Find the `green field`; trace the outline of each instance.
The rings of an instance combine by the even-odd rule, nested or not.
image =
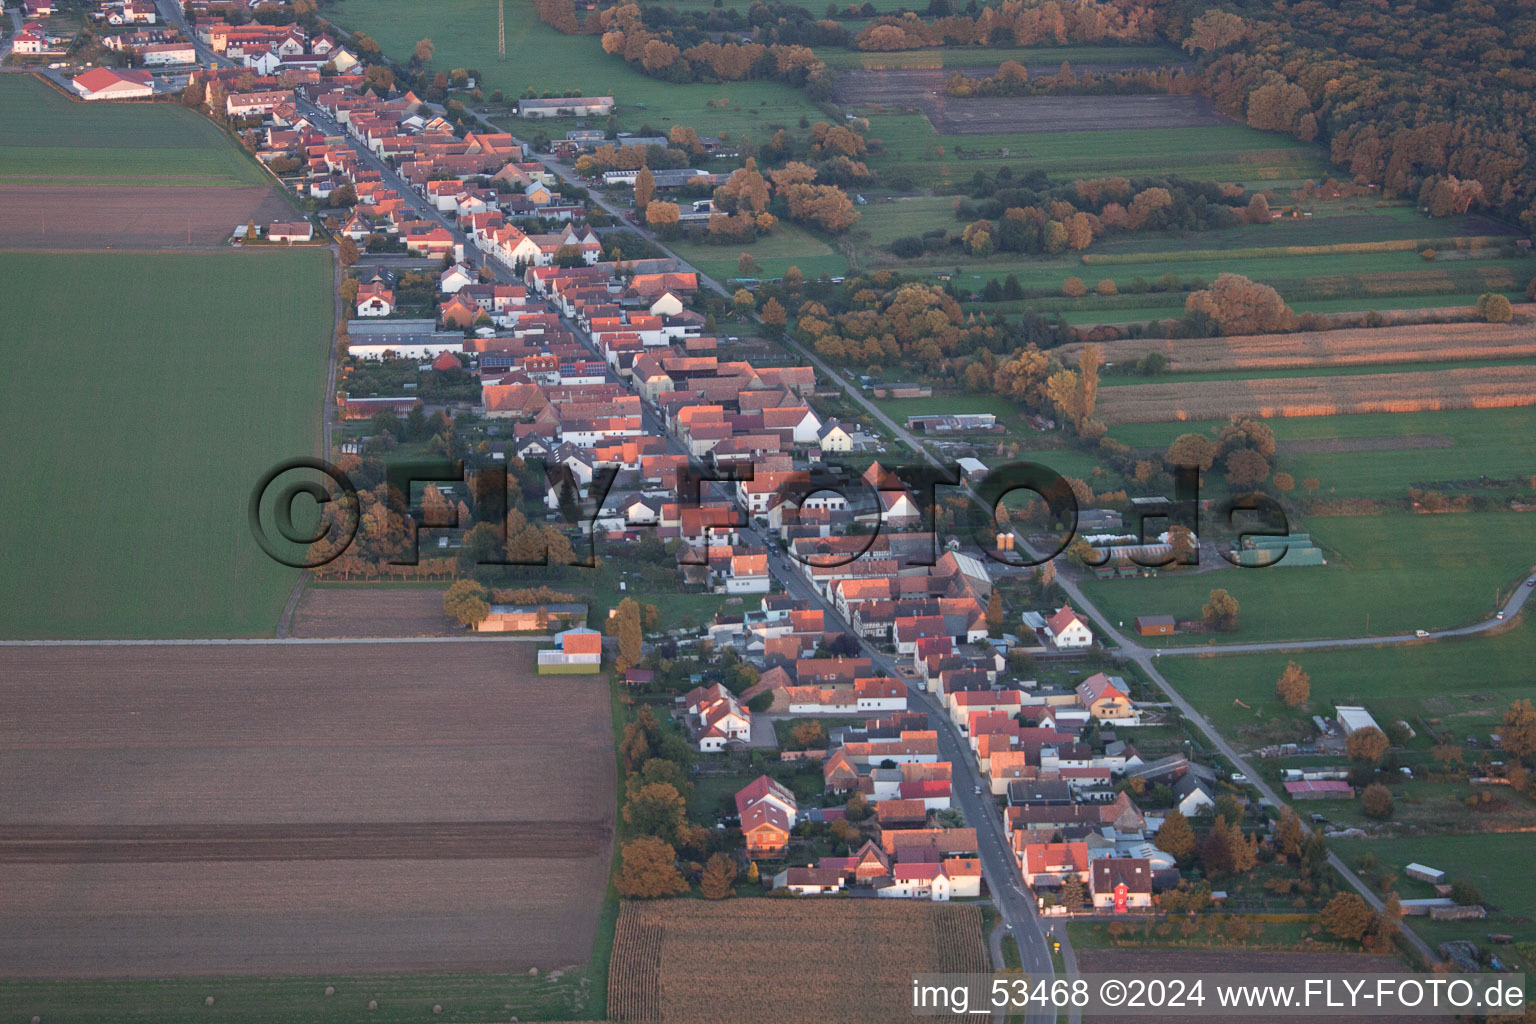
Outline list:
[[[1426,264],[1416,252],[1398,252],[1323,254],[1279,258],[1268,256],[1234,256],[1182,261],[1173,253],[1168,263],[1149,262],[1126,265],[1086,265],[1077,259],[1046,259],[1007,254],[981,261],[971,260],[959,252],[899,263],[907,272],[956,272],[956,287],[979,289],[988,280],[1015,276],[1026,290],[1058,294],[1067,277],[1078,277],[1091,289],[1107,278],[1123,289],[1136,276],[1151,280],[1168,271],[1187,281],[1195,279],[1208,283],[1223,273],[1239,274],[1273,286],[1288,298],[1358,298],[1370,303],[1378,296],[1417,294],[1437,297],[1423,305],[1444,305],[1438,295],[1476,290],[1520,291],[1536,269],[1531,259],[1498,256]]]
[[[1293,474],[1298,484],[1309,477],[1319,480],[1319,497],[1404,497],[1409,486],[1429,486],[1448,481],[1476,480],[1484,475],[1497,479],[1524,479],[1536,473],[1536,409],[1514,408],[1322,417],[1293,417],[1267,420],[1280,446],[1275,468]],[[1437,435],[1451,439],[1451,447],[1392,450],[1294,453],[1285,450],[1285,441],[1341,440],[1346,446],[1349,438],[1407,437],[1417,435]],[[1117,425],[1111,436],[1135,448],[1162,450],[1183,432],[1207,432],[1218,424],[1206,420],[1180,423]]]
[[[671,246],[676,253],[707,275],[721,281],[743,276],[780,277],[791,266],[797,266],[806,278],[845,275],[849,268],[847,259],[823,239],[794,224],[781,220],[770,233],[748,246],[734,245],[718,245],[681,241]],[[737,264],[743,251],[752,253],[762,269],[759,275],[741,275]]]
[[[1111,619],[1128,623],[1137,615],[1170,614],[1180,619],[1197,619],[1211,588],[1225,588],[1241,605],[1239,629],[1227,634],[1172,638],[1171,647],[1206,642],[1244,642],[1399,634],[1421,628],[1435,630],[1464,625],[1491,616],[1499,599],[1530,572],[1536,548],[1536,516],[1517,513],[1486,513],[1435,516],[1406,514],[1313,518],[1302,524],[1324,548],[1328,565],[1315,567],[1225,568],[1217,572],[1175,573],[1148,578],[1085,581],[1084,592]]]
[[[1451,939],[1468,939],[1487,947],[1487,932],[1511,934],[1517,944],[1536,941],[1536,878],[1528,871],[1510,870],[1511,866],[1530,862],[1534,840],[1529,833],[1393,838],[1390,842],[1367,840],[1337,840],[1330,845],[1350,865],[1368,852],[1376,858],[1384,873],[1397,876],[1397,891],[1402,899],[1435,897],[1432,886],[1401,874],[1408,863],[1419,863],[1445,871],[1448,882],[1465,881],[1473,885],[1490,909],[1487,919],[1456,922],[1411,918],[1408,923],[1432,945]],[[1519,961],[1514,945],[1488,947],[1507,963]]]
[[[0,75],[0,158],[0,184],[257,185],[271,184],[271,179],[215,125],[198,114],[174,104],[94,104],[70,101],[54,88],[29,75]]]
[[[178,979],[174,980],[73,980],[60,982],[0,981],[0,1019],[26,1021],[36,1014],[51,1024],[206,1024],[248,1024],[259,1021],[302,1021],[308,1024],[346,1024],[360,1020],[398,1024],[410,1021],[476,1022],[517,1017],[524,1020],[563,1020],[586,1016],[590,1005],[588,969],[580,968],[555,979],[517,974],[353,975],[343,977]],[[212,1007],[204,1004],[209,995],[215,999]],[[378,1003],[376,1011],[368,1008],[370,1000]]]
[[[1511,701],[1530,696],[1529,667],[1536,659],[1536,625],[1526,618],[1507,631],[1421,643],[1272,653],[1166,657],[1159,659],[1159,671],[1225,734],[1236,737],[1244,728],[1282,718],[1328,713],[1336,704],[1365,705],[1380,723],[1402,718],[1421,731],[1417,717],[1439,718],[1439,726],[1460,737],[1491,730]],[[1294,660],[1311,675],[1311,701],[1305,713],[1286,710],[1275,695],[1275,682],[1289,660]],[[1312,595],[1314,600],[1326,598],[1321,592]],[[1249,708],[1234,704],[1240,698]]]
[[[1188,177],[1270,184],[1326,177],[1328,168],[1320,149],[1283,136],[1265,133],[1235,123],[1184,128],[941,136],[924,115],[873,113],[869,135],[884,142],[885,153],[868,162],[887,176],[905,175],[920,188],[968,182],[976,170],[993,170],[1006,164],[1017,172],[1038,169],[1064,180],[1110,174],[1182,175]]]
[[[410,56],[417,41],[428,36],[436,46],[433,69],[476,68],[486,92],[500,88],[510,100],[529,88],[545,91],[579,90],[586,95],[614,95],[624,129],[636,129],[645,122],[662,131],[673,123],[693,126],[700,135],[767,136],[771,124],[793,126],[802,115],[821,121],[825,116],[798,91],[780,83],[753,81],[719,84],[671,84],[630,70],[621,58],[603,53],[598,36],[560,34],[538,21],[531,2],[506,3],[507,59],[497,59],[496,6],[476,0],[441,0],[427,5],[415,0],[342,0],[326,11],[342,28],[366,33],[379,42],[389,56],[402,62]],[[517,120],[512,130],[528,134],[540,123]],[[552,121],[544,125],[552,132],[559,123]]]
[[[332,318],[330,254],[326,249],[169,255],[0,253],[0,291],[10,327],[0,337],[7,364],[0,391],[10,427],[8,523],[2,548],[13,595],[0,612],[0,636],[8,638],[264,636],[272,632],[297,572],[269,560],[251,539],[245,504],[260,475],[278,461],[315,453]]]

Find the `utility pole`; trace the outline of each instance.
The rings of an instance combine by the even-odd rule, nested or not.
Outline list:
[[[498,0],[498,60],[505,60],[506,54],[505,25],[505,15],[504,6],[505,0]]]

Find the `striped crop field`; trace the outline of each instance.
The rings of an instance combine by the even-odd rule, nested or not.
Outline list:
[[[1217,259],[1257,259],[1308,256],[1436,250],[1477,250],[1497,248],[1510,240],[1504,236],[1475,236],[1419,239],[1392,239],[1372,241],[1290,246],[1261,246],[1230,249],[1201,249],[1174,251],[1107,253],[1085,253],[1080,258],[1084,265],[1125,265],[1149,263],[1184,262]]]
[[[1536,364],[1396,373],[1160,383],[1107,388],[1100,392],[1096,416],[1107,425],[1217,419],[1236,414],[1255,414],[1265,418],[1320,416],[1368,413],[1400,413],[1456,409],[1483,409],[1536,405]]]
[[[1210,372],[1250,369],[1265,370],[1525,358],[1536,355],[1536,328],[1529,324],[1468,322],[1447,324],[1424,324],[1297,333],[1189,339],[1138,338],[1100,344],[1104,359],[1115,364],[1133,362],[1150,353],[1159,352],[1169,359],[1168,371],[1181,373]],[[1065,364],[1074,364],[1081,345],[1063,346],[1059,354]]]

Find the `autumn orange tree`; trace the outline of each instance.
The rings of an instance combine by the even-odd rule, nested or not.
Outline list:
[[[655,182],[654,175],[649,167],[643,167],[636,178],[634,186],[634,204],[637,215],[644,216],[649,205],[655,197]]]
[[[608,634],[617,638],[619,645],[619,654],[615,664],[616,669],[621,673],[638,664],[642,658],[643,636],[640,604],[633,599],[626,597],[618,605],[608,620],[607,628]]]
[[[1372,766],[1380,764],[1390,748],[1390,740],[1380,729],[1373,726],[1367,726],[1351,732],[1346,741],[1346,754],[1351,760]]]
[[[737,873],[735,862],[729,854],[718,851],[709,858],[700,879],[700,890],[706,898],[714,900],[725,899],[735,894],[734,886]]]
[[[1276,686],[1277,694],[1287,707],[1296,708],[1305,704],[1310,697],[1310,677],[1295,661],[1289,661],[1279,677]]]
[[[624,844],[621,851],[621,868],[615,880],[615,887],[621,895],[631,898],[650,899],[682,894],[688,890],[688,884],[677,867],[675,849],[669,844],[655,837],[643,837]]]
[[[489,615],[490,607],[487,601],[487,591],[483,585],[473,580],[461,579],[454,582],[444,594],[443,603],[445,612],[462,625],[472,627],[477,625]]]
[[[1220,275],[1210,287],[1192,292],[1186,297],[1186,314],[1204,314],[1226,335],[1274,333],[1293,330],[1296,325],[1296,316],[1272,287],[1256,283],[1241,275],[1226,273]]]
[[[680,227],[680,210],[675,202],[653,201],[648,204],[645,214],[646,224],[664,238],[674,238],[678,232]]]
[[[1218,588],[1210,591],[1207,602],[1202,606],[1202,618],[1208,627],[1223,632],[1230,632],[1237,627],[1240,610],[1239,602],[1226,589]]]

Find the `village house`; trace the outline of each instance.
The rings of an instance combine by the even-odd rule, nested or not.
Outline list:
[[[1063,605],[1057,612],[1046,620],[1045,631],[1050,642],[1060,650],[1087,649],[1093,645],[1093,634],[1087,623],[1074,612],[1069,605]]]
[[[292,91],[270,91],[272,92],[233,93],[226,96],[226,115],[231,118],[240,118],[270,115],[279,105],[292,101]]]
[[[1101,672],[1091,676],[1076,687],[1076,693],[1079,701],[1092,717],[1100,721],[1128,719],[1136,717],[1135,705],[1125,691],[1123,680],[1112,678]]]
[[[311,242],[314,237],[314,225],[308,221],[296,222],[273,222],[266,233],[269,241],[289,244]]]
[[[1089,887],[1094,909],[1119,914],[1134,909],[1150,909],[1152,902],[1152,872],[1150,862],[1143,858],[1104,857],[1093,861]]]
[[[774,858],[783,856],[787,851],[790,832],[798,815],[798,805],[792,793],[785,787],[766,776],[761,776],[736,794],[735,800],[748,856]]]
[[[395,294],[392,288],[382,281],[367,282],[359,286],[356,298],[356,315],[360,317],[387,317],[394,312]]]

